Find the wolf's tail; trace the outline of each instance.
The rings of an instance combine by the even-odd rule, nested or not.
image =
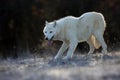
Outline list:
[[[91,37],[91,41],[95,48],[97,49],[101,46],[99,42],[97,40],[93,34]]]

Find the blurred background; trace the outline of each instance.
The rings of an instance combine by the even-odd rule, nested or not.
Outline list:
[[[51,51],[48,53],[55,53],[57,47],[59,48],[61,44],[61,42],[56,41],[52,46],[52,47],[47,46],[45,39],[44,41],[43,29],[45,24],[45,20],[50,21],[48,22],[70,15],[72,15],[77,17],[86,12],[93,11],[99,12],[103,14],[105,18],[107,25],[107,27],[104,36],[106,42],[108,46],[108,51],[119,50],[120,46],[119,42],[120,40],[120,0],[0,0],[0,57],[3,58],[11,57],[13,58],[17,58],[21,56],[28,56],[29,54],[33,54],[37,55],[37,54],[41,55],[46,51]],[[88,51],[89,48],[87,44],[85,43],[81,43],[78,45],[78,49],[82,51]]]

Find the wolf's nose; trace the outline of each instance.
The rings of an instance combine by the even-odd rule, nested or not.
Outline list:
[[[45,36],[45,40],[48,40],[47,36],[46,38]]]

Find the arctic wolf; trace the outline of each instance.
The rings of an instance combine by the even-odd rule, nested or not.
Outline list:
[[[48,24],[47,20],[43,31],[45,36],[45,39],[50,41],[53,40],[58,40],[63,41],[63,43],[57,54],[54,58],[55,59],[61,58],[60,57],[65,51],[68,47],[67,55],[63,58],[66,59],[72,58],[74,52],[79,42],[81,42],[86,41],[89,45],[90,49],[88,53],[88,54],[93,53],[93,52],[95,48],[98,49],[101,45],[102,47],[102,53],[107,53],[107,46],[104,40],[103,36],[105,29],[106,25],[105,20],[102,14],[97,12],[89,12],[85,13],[79,17],[68,16],[52,22],[49,22]]]

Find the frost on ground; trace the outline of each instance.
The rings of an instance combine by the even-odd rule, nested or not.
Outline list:
[[[36,58],[20,59],[14,60],[10,59],[6,60],[0,60],[0,80],[120,80],[120,53],[118,52],[114,52],[110,54],[112,55],[105,55],[103,58],[103,60],[99,59],[101,58],[95,54],[91,56],[82,55],[78,55],[74,56],[71,60],[64,60],[60,59],[57,61],[52,60],[52,57],[49,56],[48,58],[46,55],[46,58]]]

